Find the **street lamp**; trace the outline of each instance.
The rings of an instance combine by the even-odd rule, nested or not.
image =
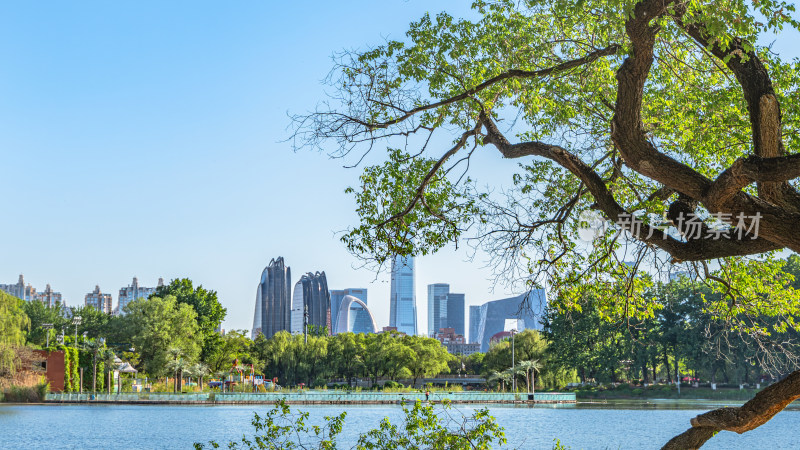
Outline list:
[[[82,335],[83,337],[83,348],[85,351],[85,346],[87,338],[88,332],[89,331],[84,331]]]
[[[72,324],[75,325],[75,341],[74,345],[77,349],[78,335],[77,329],[81,322],[81,316],[74,316],[72,320]]]
[[[515,329],[510,330],[512,337],[512,387],[514,392],[516,393],[516,380],[515,357],[515,333],[518,331]]]
[[[53,328],[53,324],[51,323],[44,323],[40,325],[42,326],[41,327],[46,330],[46,347],[50,348],[49,347],[49,338],[50,332],[49,330]]]

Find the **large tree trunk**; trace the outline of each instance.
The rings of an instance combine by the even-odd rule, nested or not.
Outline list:
[[[793,401],[800,398],[800,370],[797,370],[782,380],[762,390],[749,401],[740,407],[716,409],[698,416],[690,420],[692,428],[670,440],[661,450],[675,450],[698,449],[719,431],[731,431],[741,434],[756,428],[764,424]]]

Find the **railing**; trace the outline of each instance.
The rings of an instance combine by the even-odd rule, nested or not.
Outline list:
[[[390,393],[345,391],[310,391],[257,393],[185,393],[181,394],[159,393],[85,394],[69,393],[49,393],[46,397],[46,402],[63,402],[74,403],[79,402],[122,403],[272,403],[282,399],[289,403],[392,403],[426,401],[425,393],[409,392],[394,392]],[[457,403],[511,403],[515,402],[574,403],[576,398],[574,393],[538,393],[534,394],[516,393],[456,392],[449,393],[432,392],[428,398],[433,401],[448,400]]]

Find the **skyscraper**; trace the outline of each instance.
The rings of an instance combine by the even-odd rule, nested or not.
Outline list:
[[[269,264],[263,271],[258,285],[255,306],[253,329],[251,335],[254,340],[260,332],[268,338],[283,330],[289,331],[291,327],[291,279],[290,268],[285,265],[282,256],[276,259],[272,259]]]
[[[96,285],[94,291],[85,295],[85,306],[90,306],[94,308],[107,314],[112,314],[112,298],[111,294],[105,294],[100,291],[99,285]]]
[[[478,330],[480,322],[480,312],[481,306],[477,305],[471,305],[469,308],[469,330],[468,343],[478,343]]]
[[[25,284],[23,275],[20,274],[17,284],[0,284],[0,289],[15,297],[28,301],[35,300],[37,295],[36,290],[29,284]]]
[[[526,329],[542,329],[539,319],[547,303],[544,289],[535,289],[525,294],[500,300],[490,301],[478,307],[477,312],[477,339],[470,335],[470,339],[480,343],[482,352],[488,351],[492,336],[503,331],[507,320],[517,319],[517,332]],[[471,317],[471,324],[474,319]]]
[[[446,326],[454,329],[457,335],[465,335],[465,294],[453,293],[448,293],[447,296],[446,303],[447,315]]]
[[[450,284],[440,283],[428,285],[428,337],[435,337],[440,328],[448,327],[447,322],[447,315],[448,311],[447,304],[447,297],[449,293]]]
[[[340,290],[330,290],[331,308],[332,332],[334,334],[338,333],[339,328],[337,322],[338,318],[339,308],[342,303],[342,301],[346,295],[350,295],[362,301],[366,306],[368,299],[368,290],[365,288],[347,288]]]
[[[328,289],[326,276],[324,272],[319,272],[313,273],[309,272],[301,277],[295,286],[292,297],[292,321],[291,332],[303,332],[303,316],[307,311],[308,315],[308,325],[312,325],[318,327],[327,327],[329,334],[332,330],[331,309],[331,300],[330,293]]]
[[[414,257],[410,257],[396,256],[392,263],[391,278],[390,301],[390,327],[396,327],[398,331],[411,335],[417,335],[417,318],[415,290]]]

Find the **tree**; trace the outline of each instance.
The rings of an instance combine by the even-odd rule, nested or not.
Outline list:
[[[187,278],[174,279],[167,285],[159,286],[151,297],[158,297],[163,298],[170,295],[174,296],[179,303],[186,304],[192,307],[197,315],[198,330],[203,339],[204,344],[209,337],[213,335],[220,326],[226,315],[227,311],[218,300],[216,291],[204,289],[202,285],[198,285],[195,289],[191,280]]]
[[[779,263],[774,260],[776,250],[800,251],[800,197],[796,180],[800,174],[800,134],[794,132],[800,119],[799,66],[756,44],[761,35],[800,25],[792,16],[796,7],[780,0],[752,2],[726,0],[710,3],[663,0],[513,1],[485,2],[474,2],[477,20],[458,20],[444,13],[411,24],[406,41],[393,41],[359,52],[342,52],[330,78],[332,98],[311,115],[296,116],[295,145],[334,148],[333,156],[346,156],[352,152],[389,146],[388,161],[365,169],[356,198],[361,224],[342,236],[349,250],[381,265],[397,254],[428,254],[464,236],[471,227],[505,279],[524,279],[529,286],[547,283],[568,308],[589,289],[603,293],[603,314],[643,318],[654,315],[654,305],[645,294],[654,281],[636,274],[681,263],[710,282],[721,296],[706,307],[768,348],[771,335],[793,325],[800,316],[800,297],[787,279],[774,279]],[[747,430],[768,420],[785,401],[800,397],[800,371],[780,382],[783,387],[760,395],[747,414],[693,428],[691,445],[700,445],[719,429]],[[494,147],[501,157],[521,161],[511,189],[501,194],[483,191],[465,173],[478,147]],[[450,138],[453,145],[431,156],[435,145]],[[592,246],[576,244],[588,235]],[[777,370],[796,370],[796,363]],[[617,225],[606,230],[605,220]]]
[[[55,346],[55,336],[58,331],[68,326],[69,322],[65,317],[63,307],[59,302],[52,306],[47,306],[43,302],[35,301],[26,301],[21,302],[22,308],[30,320],[30,331],[27,336],[27,342],[44,347],[46,345],[49,333],[50,344]],[[51,329],[47,329],[41,326],[46,323],[54,325]]]
[[[417,380],[424,377],[429,376],[433,377],[449,369],[447,364],[450,360],[455,358],[450,355],[447,350],[437,339],[414,336],[404,336],[405,343],[415,354],[408,367],[413,377],[413,382],[412,386],[416,386]]]
[[[526,379],[527,392],[535,393],[535,372],[542,369],[543,365],[537,360],[527,360],[519,363],[519,367],[523,372]]]
[[[132,342],[139,353],[141,359],[140,363],[147,372],[155,376],[166,376],[169,372],[166,363],[175,358],[170,358],[169,350],[176,347],[187,361],[194,361],[198,356],[200,339],[196,317],[196,313],[191,306],[178,303],[175,297],[168,296],[164,298],[154,297],[146,299],[138,299],[128,305],[129,312],[125,317],[133,333]]]
[[[19,362],[18,349],[25,344],[25,334],[29,328],[30,323],[29,319],[21,307],[22,300],[8,294],[0,290],[0,376],[16,373]]]

